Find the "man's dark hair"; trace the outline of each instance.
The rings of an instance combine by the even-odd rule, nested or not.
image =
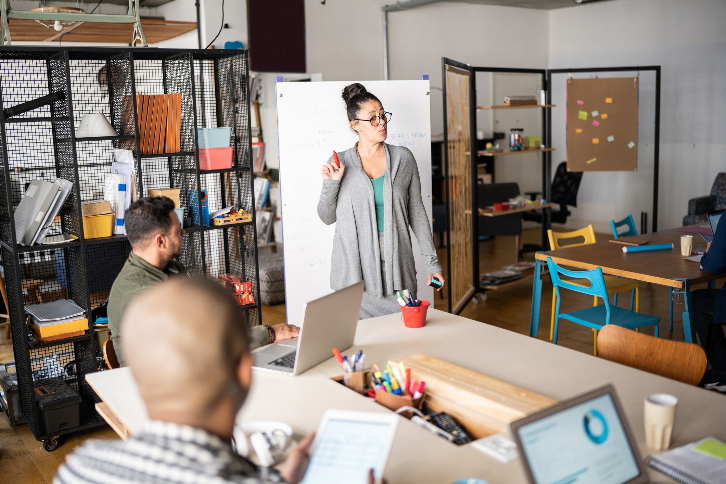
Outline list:
[[[159,233],[166,233],[171,228],[172,220],[170,216],[170,212],[175,209],[175,203],[168,197],[162,196],[160,197],[143,197],[132,203],[129,208],[125,213],[124,222],[129,242],[131,243],[132,247],[138,244],[142,244],[150,238]]]

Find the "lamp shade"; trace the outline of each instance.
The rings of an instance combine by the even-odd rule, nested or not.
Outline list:
[[[118,136],[113,127],[105,116],[100,113],[85,114],[82,119],[79,127],[76,132],[76,138],[90,138],[101,137]]]

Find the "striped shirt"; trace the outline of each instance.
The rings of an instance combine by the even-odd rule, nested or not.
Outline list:
[[[159,484],[182,483],[203,483],[224,484],[228,483],[255,484],[284,482],[276,471],[259,467],[234,452],[229,445],[217,437],[201,429],[160,421],[147,421],[141,433],[126,440],[90,440],[70,454],[54,478],[54,484],[82,484],[97,483],[102,484],[151,483]]]

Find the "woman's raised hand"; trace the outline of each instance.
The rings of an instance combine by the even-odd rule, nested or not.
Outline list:
[[[324,165],[323,166],[321,171],[323,179],[337,180],[341,180],[343,176],[345,170],[345,166],[341,162],[339,169],[333,160]]]

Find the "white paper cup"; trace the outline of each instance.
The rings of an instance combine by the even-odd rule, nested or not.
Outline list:
[[[655,450],[665,450],[669,448],[674,424],[678,400],[675,396],[668,394],[654,394],[645,398],[644,405],[644,415],[646,439],[646,444],[651,448]]]
[[[681,235],[681,252],[682,256],[690,256],[692,251],[693,245],[693,235]]]

